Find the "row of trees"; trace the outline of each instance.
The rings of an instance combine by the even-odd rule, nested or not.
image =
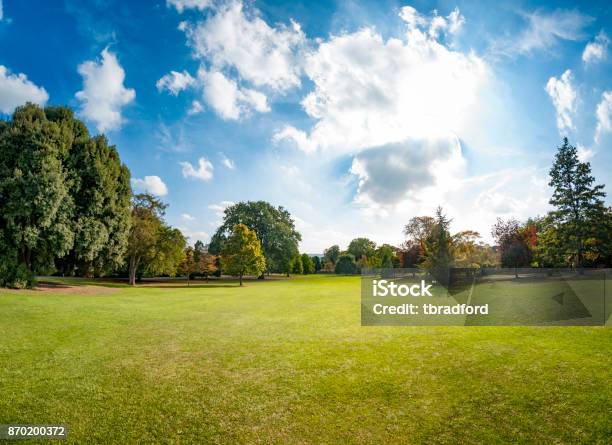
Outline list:
[[[504,220],[499,219],[492,229],[492,234],[498,246],[501,264],[510,267],[532,266],[537,267],[583,267],[608,266],[612,265],[612,209],[604,205],[605,196],[604,185],[596,184],[591,172],[590,164],[579,160],[576,149],[565,138],[555,157],[550,173],[550,183],[553,193],[549,203],[555,208],[546,215],[528,219],[523,224],[514,219]]]
[[[63,107],[48,107],[44,109],[32,104],[17,108],[10,120],[0,122],[0,286],[24,287],[31,285],[34,275],[58,270],[64,273],[86,275],[105,274],[122,266],[130,232],[130,172],[122,163],[114,146],[109,146],[104,136],[91,137],[85,125],[74,117],[70,109]]]
[[[166,275],[209,276],[223,272],[238,276],[255,274],[263,279],[269,273],[306,274],[319,272],[356,273],[364,268],[416,267],[439,268],[443,267],[530,266],[544,267],[565,266],[577,267],[612,264],[612,210],[604,205],[604,186],[595,184],[589,163],[579,161],[576,149],[565,139],[559,148],[550,172],[553,212],[521,223],[515,219],[497,221],[492,230],[496,246],[485,245],[475,231],[449,232],[450,221],[439,207],[434,216],[413,217],[404,228],[405,241],[398,247],[385,244],[379,246],[367,238],[354,238],[343,252],[337,244],[326,249],[322,258],[299,253],[298,247],[301,237],[289,212],[263,201],[241,202],[227,208],[222,223],[206,247],[200,241],[191,248],[181,232],[164,221],[166,205],[149,194],[132,195],[129,170],[121,161],[115,146],[109,146],[105,136],[90,136],[86,127],[68,108],[27,105],[16,109],[11,119],[0,123],[0,286],[28,287],[36,274],[53,273],[86,276],[127,275],[132,285],[143,275]]]
[[[377,248],[374,242],[366,238],[357,238],[350,243],[345,252],[335,245],[325,250],[322,269],[339,273],[357,273],[362,267],[422,267],[432,270],[453,267],[491,267],[501,265],[505,267],[561,267],[610,266],[612,262],[612,210],[604,204],[604,186],[596,184],[589,163],[580,161],[576,150],[565,137],[562,144],[558,149],[550,174],[550,182],[553,192],[550,203],[555,209],[546,215],[529,219],[522,223],[513,218],[497,220],[492,229],[495,246],[483,243],[479,233],[469,230],[451,234],[449,230],[451,222],[439,207],[434,216],[419,216],[412,218],[404,228],[405,242],[397,248],[386,244]]]

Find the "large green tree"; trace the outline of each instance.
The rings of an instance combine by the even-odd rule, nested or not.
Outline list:
[[[9,121],[0,123],[0,284],[5,286],[24,287],[31,285],[35,274],[53,270],[55,257],[64,257],[74,245],[74,233],[72,221],[74,201],[70,194],[69,176],[64,164],[72,145],[72,136],[56,122],[49,120],[42,108],[30,104],[18,107]]]
[[[231,275],[239,276],[240,287],[243,285],[243,276],[247,274],[259,275],[265,270],[265,259],[262,251],[261,244],[257,237],[255,232],[243,224],[237,224],[223,244],[221,251],[221,263],[223,271]]]
[[[100,275],[116,269],[122,264],[129,234],[130,222],[130,200],[131,196],[130,173],[127,167],[122,164],[115,146],[109,146],[105,136],[86,137],[86,130],[81,122],[74,119],[71,110],[61,107],[52,107],[45,110],[50,120],[57,122],[68,132],[73,134],[74,140],[66,162],[70,192],[74,202],[73,217],[74,244],[67,256],[57,262],[58,267],[64,274],[93,275]]]
[[[324,260],[328,261],[329,262],[333,265],[335,265],[339,258],[341,253],[340,247],[338,245],[334,245],[324,250]]]
[[[17,108],[11,119],[0,124],[0,285],[26,286],[31,284],[35,274],[46,273],[58,270],[64,273],[86,275],[102,274],[114,269],[121,264],[126,247],[130,221],[130,199],[129,170],[121,162],[116,149],[108,144],[104,136],[90,137],[85,125],[67,107],[48,107],[43,109],[37,105],[28,104]]]
[[[266,261],[267,272],[288,272],[291,261],[298,253],[298,243],[301,239],[301,235],[295,228],[294,222],[289,212],[281,206],[275,207],[264,201],[241,202],[229,207],[225,211],[223,222],[211,239],[209,250],[213,255],[221,252],[224,244],[236,224],[243,224],[255,231],[257,237],[261,244]]]
[[[558,148],[553,165],[550,171],[550,180],[549,184],[553,189],[553,194],[549,202],[556,208],[550,215],[555,231],[569,264],[575,267],[583,267],[585,259],[595,260],[599,257],[609,256],[610,244],[605,240],[609,238],[609,212],[604,205],[605,194],[603,185],[594,185],[595,180],[591,173],[590,163],[580,161],[575,147],[569,144],[568,139],[564,137],[563,144]]]
[[[353,255],[357,261],[365,257],[367,259],[371,258],[374,255],[376,247],[376,243],[366,238],[360,237],[362,238],[356,238],[351,241],[348,247],[347,252]]]
[[[301,258],[303,269],[303,274],[311,274],[315,273],[315,264],[312,258],[306,253],[301,254]]]
[[[104,136],[90,137],[87,127],[67,107],[40,107],[29,103],[16,109],[11,119],[0,124],[0,285],[30,286],[36,274],[58,271],[63,273],[85,275],[103,274],[120,266],[125,252],[130,222],[130,172],[122,163],[115,147],[109,146]]]
[[[129,283],[134,286],[137,276],[146,274],[151,275],[175,275],[184,257],[184,251],[186,244],[185,238],[179,230],[166,225],[164,219],[165,210],[167,206],[154,196],[145,193],[134,196],[132,202],[132,222],[128,242],[127,256]]]

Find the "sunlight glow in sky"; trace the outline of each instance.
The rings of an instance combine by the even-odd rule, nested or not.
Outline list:
[[[23,102],[70,105],[94,133],[105,132],[131,170],[133,189],[151,191],[170,204],[166,218],[192,239],[207,241],[218,225],[225,207],[237,201],[262,199],[290,209],[304,238],[300,250],[314,254],[335,243],[344,246],[354,237],[367,236],[380,243],[400,244],[402,226],[413,216],[429,214],[440,204],[452,220],[452,230],[477,229],[487,241],[496,217],[528,218],[548,211],[548,170],[563,135],[578,147],[582,158],[591,162],[598,182],[612,184],[612,88],[610,47],[612,9],[607,2],[500,2],[494,9],[476,1],[400,2],[335,1],[281,2],[226,0],[162,0],[147,2],[103,0],[57,2],[0,0],[0,111],[4,119]]]

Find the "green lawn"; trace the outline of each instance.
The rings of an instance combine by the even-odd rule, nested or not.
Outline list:
[[[360,326],[360,285],[358,277],[314,277],[248,283],[243,289],[230,282],[195,286],[99,287],[100,291],[62,294],[36,291],[0,292],[0,423],[68,424],[70,442],[173,443],[608,443],[612,434],[612,329],[600,327],[368,327]]]

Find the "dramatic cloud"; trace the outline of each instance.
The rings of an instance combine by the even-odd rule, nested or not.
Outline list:
[[[423,138],[445,136],[460,130],[463,120],[470,116],[469,110],[476,102],[479,91],[487,76],[487,68],[483,60],[472,53],[466,54],[451,50],[434,37],[438,32],[431,32],[432,21],[421,16],[412,7],[404,7],[399,14],[406,24],[406,33],[403,39],[392,38],[387,40],[370,27],[354,33],[331,37],[328,41],[321,42],[318,48],[306,57],[305,72],[315,87],[301,102],[305,112],[317,122],[307,134],[288,125],[274,135],[274,141],[291,140],[303,151],[310,152],[319,149],[350,151],[402,141],[408,138]]]
[[[557,114],[557,126],[560,132],[563,136],[566,131],[574,129],[572,117],[575,111],[575,104],[577,95],[572,83],[572,72],[568,69],[562,74],[560,78],[550,77],[545,88],[551,98]]]
[[[36,85],[29,80],[25,74],[11,74],[6,66],[0,65],[0,112],[6,114],[11,114],[17,106],[23,105],[27,101],[43,105],[47,102],[49,96],[45,89]],[[0,5],[0,14],[1,12],[1,3]]]
[[[540,50],[548,50],[555,46],[561,40],[578,41],[585,38],[584,28],[592,22],[593,18],[582,14],[574,10],[557,10],[551,13],[539,11],[523,14],[528,26],[517,36],[495,42],[492,48],[493,52],[510,56],[519,55],[527,55]]]
[[[78,66],[78,71],[83,78],[83,90],[76,93],[76,97],[81,103],[80,115],[96,124],[98,131],[102,132],[119,128],[123,121],[121,112],[123,107],[133,101],[135,97],[135,90],[124,87],[125,73],[114,54],[105,49],[101,53],[102,59],[98,61],[87,61]]]
[[[212,0],[167,0],[166,3],[168,7],[174,6],[179,13],[181,13],[187,9],[197,9],[201,11],[212,5]]]
[[[368,149],[354,157],[350,172],[358,178],[358,187],[356,202],[371,205],[393,205],[405,200],[422,201],[430,196],[424,192],[426,188],[442,184],[449,172],[448,168],[451,163],[458,167],[463,163],[460,144],[457,138],[448,138],[431,140],[408,140]]]
[[[171,71],[170,73],[165,75],[157,81],[156,86],[159,91],[168,90],[172,95],[176,96],[182,91],[194,85],[196,80],[186,71],[181,72]]]
[[[251,89],[239,87],[236,81],[228,78],[219,71],[207,72],[200,70],[199,76],[202,80],[203,84],[203,93],[205,101],[210,105],[221,118],[228,120],[236,120],[244,115],[248,115],[253,110],[260,112],[269,112],[270,109],[267,103],[267,99],[265,95],[257,91]]]
[[[612,91],[605,91],[602,95],[602,100],[597,106],[596,112],[597,122],[595,137],[596,142],[599,142],[600,138],[603,133],[612,132]]]
[[[609,43],[609,39],[607,35],[602,31],[596,36],[594,41],[587,44],[583,52],[582,57],[583,62],[588,65],[597,61],[603,60],[606,56],[607,50]]]
[[[245,12],[241,1],[231,1],[225,5],[219,7],[211,17],[194,25],[183,25],[194,55],[211,63],[214,70],[219,71],[226,68],[234,68],[241,78],[257,86],[266,86],[278,91],[282,91],[300,84],[299,71],[300,63],[295,51],[304,44],[305,38],[298,24],[293,21],[290,27],[285,26],[271,27],[257,15],[256,9]]]
[[[198,161],[198,169],[194,168],[192,164],[188,162],[179,162],[180,166],[181,164],[183,177],[187,178],[191,177],[205,181],[208,181],[213,178],[213,164],[204,157],[200,157]]]
[[[168,190],[166,185],[159,176],[146,176],[142,179],[136,178],[131,179],[132,186],[137,190],[147,192],[157,196],[164,196],[168,194]]]

